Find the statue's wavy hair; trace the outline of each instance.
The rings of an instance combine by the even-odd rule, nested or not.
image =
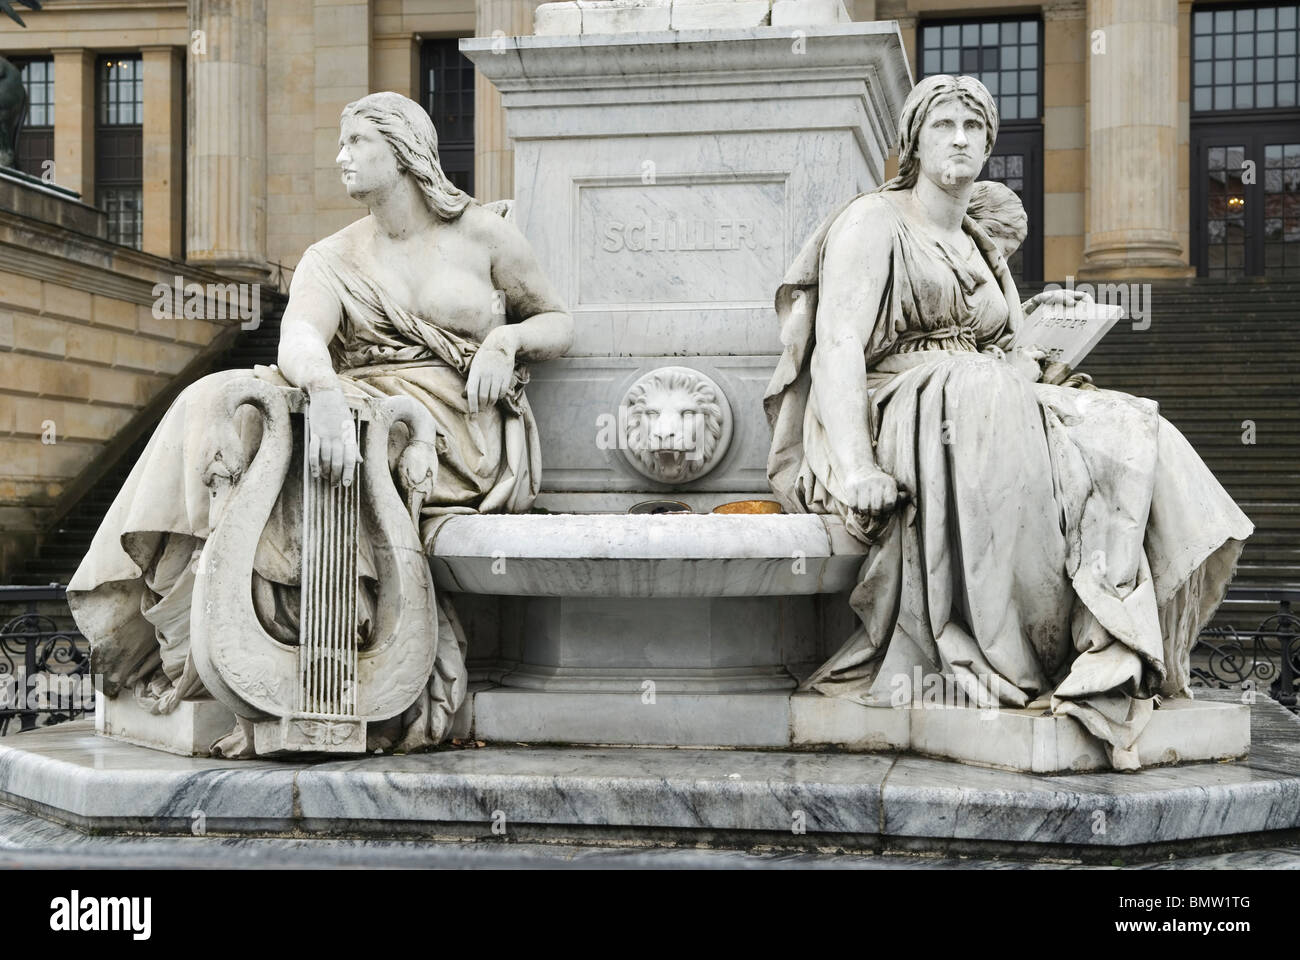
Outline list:
[[[415,179],[430,210],[444,220],[455,220],[474,199],[450,182],[440,166],[436,131],[430,117],[415,101],[394,92],[377,92],[348,104],[342,111],[341,119],[351,116],[365,119],[372,123],[393,149],[399,168]]]
[[[979,115],[986,125],[987,138],[984,162],[988,159],[995,141],[999,124],[999,115],[995,100],[985,86],[976,77],[939,74],[927,77],[915,85],[904,102],[899,121],[898,174],[882,186],[880,190],[901,190],[914,188],[920,173],[919,140],[920,132],[931,109],[943,100],[955,98]]]

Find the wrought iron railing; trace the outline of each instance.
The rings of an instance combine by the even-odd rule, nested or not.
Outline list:
[[[10,609],[15,604],[26,603],[28,612],[9,616],[0,627],[0,736],[14,731],[14,721],[18,720],[18,730],[24,731],[78,717],[94,710],[94,693],[88,643],[76,629],[61,629],[55,619],[38,611],[38,603],[52,601],[65,602],[64,587],[53,585],[49,587],[0,587],[0,602]]]
[[[58,584],[47,587],[0,587],[0,604],[11,609],[17,603],[27,604],[27,612],[9,616],[0,627],[0,736],[14,731],[14,720],[22,732],[94,712],[94,693],[88,642],[77,630],[60,628],[55,619],[38,611],[39,602],[66,602],[65,589]],[[1279,608],[1251,631],[1232,626],[1210,627],[1202,632],[1192,652],[1192,685],[1197,686],[1263,692],[1300,714],[1300,618],[1292,604],[1300,603],[1300,590],[1236,588],[1230,591],[1229,599],[1277,603]]]
[[[1296,712],[1300,712],[1297,702],[1300,682],[1300,617],[1294,613],[1292,604],[1300,601],[1300,590],[1261,588],[1238,588],[1229,591],[1229,599],[1278,603],[1278,610],[1264,619],[1255,630],[1242,631],[1234,626],[1214,627],[1203,630],[1192,652],[1192,669],[1193,685],[1221,688],[1240,688],[1244,691],[1267,690],[1271,697]]]

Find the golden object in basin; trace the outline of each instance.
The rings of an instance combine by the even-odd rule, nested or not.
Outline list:
[[[779,502],[771,500],[755,499],[735,501],[722,504],[711,510],[715,514],[779,514],[784,512]]]

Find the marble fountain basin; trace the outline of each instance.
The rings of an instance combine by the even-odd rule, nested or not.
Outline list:
[[[712,598],[799,596],[844,592],[853,588],[866,550],[837,519],[820,515],[616,514],[455,515],[443,522],[429,549],[436,586],[456,592],[535,597]]]
[[[494,686],[474,692],[466,721],[480,738],[498,741],[732,746],[789,744],[791,694],[826,653],[824,607],[849,608],[843,594],[855,585],[865,551],[834,519],[815,515],[730,515],[528,514],[454,516],[444,521],[427,547],[436,586],[453,594],[488,594],[501,612]],[[470,634],[471,664],[494,646],[489,638]],[[836,647],[853,627],[833,628]]]

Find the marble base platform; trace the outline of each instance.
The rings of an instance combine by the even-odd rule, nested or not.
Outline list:
[[[0,742],[0,802],[86,832],[193,835],[199,827],[207,836],[361,836],[636,844],[886,851],[935,850],[1106,861],[1291,843],[1300,827],[1300,721],[1279,705],[1261,698],[1251,709],[1252,747],[1249,760],[1154,768],[1126,774],[1100,772],[1047,776],[1003,771],[896,753],[861,754],[785,751],[489,746],[477,749],[442,748],[418,755],[365,757],[353,760],[228,761],[176,756],[96,736],[91,721],[78,721],[17,735]]]
[[[668,684],[656,685],[654,697],[629,679],[626,692],[527,690],[508,686],[479,688],[468,707],[472,736],[489,741],[520,743],[840,749],[854,752],[901,751],[1024,772],[1059,773],[1111,769],[1105,750],[1073,717],[1044,715],[1045,710],[989,710],[958,706],[870,707],[814,693],[765,692],[714,694],[674,692]],[[1135,745],[1141,766],[1242,758],[1250,749],[1249,708],[1243,704],[1201,700],[1169,699],[1164,701]]]

